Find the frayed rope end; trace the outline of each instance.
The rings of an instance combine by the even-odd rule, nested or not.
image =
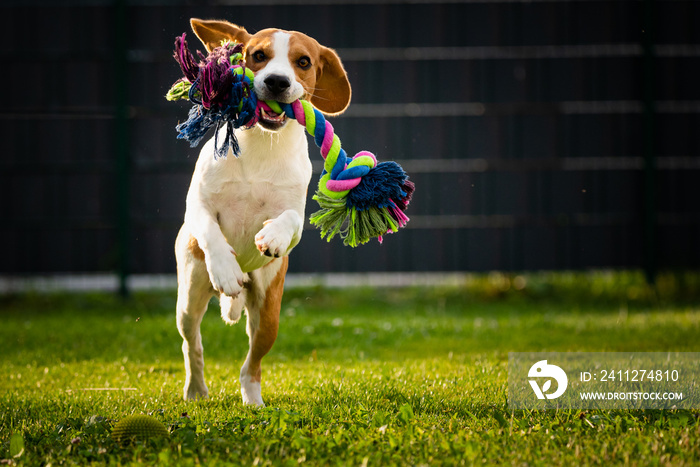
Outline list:
[[[349,192],[346,197],[339,199],[331,198],[319,190],[312,198],[318,202],[321,209],[310,216],[310,223],[321,229],[321,237],[329,241],[338,234],[343,240],[344,245],[354,247],[364,244],[376,237],[381,244],[384,235],[398,232],[399,228],[404,227],[410,219],[403,212],[409,203],[415,187],[401,167],[394,162],[386,162],[378,165],[362,178],[361,183]]]

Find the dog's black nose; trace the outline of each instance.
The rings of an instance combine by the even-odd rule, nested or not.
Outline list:
[[[286,76],[278,75],[270,75],[264,79],[264,83],[270,92],[274,94],[274,95],[278,95],[286,91],[291,85],[290,80]]]

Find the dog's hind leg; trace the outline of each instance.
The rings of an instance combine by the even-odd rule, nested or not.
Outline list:
[[[183,344],[182,348],[184,357],[186,374],[184,389],[184,399],[204,398],[208,397],[208,389],[204,380],[204,372],[203,349],[200,330],[200,325],[214,291],[211,285],[204,260],[204,255],[198,247],[196,243],[183,228],[178,236],[176,243],[176,250],[178,281],[177,316],[177,327],[183,339]]]
[[[240,318],[245,305],[246,294],[246,289],[244,288],[243,292],[234,298],[220,293],[219,302],[220,300],[221,314],[222,318],[228,325],[236,324]]]
[[[251,281],[247,286],[246,310],[247,314],[247,330],[250,348],[240,374],[241,394],[244,403],[259,406],[264,406],[261,394],[262,359],[271,349],[277,337],[279,325],[279,319],[285,276],[288,265],[288,257],[285,256],[274,261],[250,274]]]

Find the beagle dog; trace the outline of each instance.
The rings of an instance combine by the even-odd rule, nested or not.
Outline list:
[[[303,227],[306,196],[312,172],[305,129],[285,116],[263,111],[257,124],[251,129],[235,131],[241,150],[239,157],[214,158],[214,137],[204,145],[198,158],[186,200],[185,218],[175,244],[178,277],[177,326],[182,337],[186,374],[183,397],[190,399],[209,396],[203,370],[203,353],[200,324],[212,296],[219,295],[222,318],[229,324],[236,323],[246,308],[249,352],[240,372],[241,395],[244,403],[257,406],[265,405],[261,396],[261,360],[270,351],[277,337],[281,302],[289,252],[300,242]],[[290,103],[304,97],[324,114],[333,115],[343,112],[351,100],[351,88],[343,65],[335,52],[300,32],[268,29],[250,35],[244,28],[225,21],[191,19],[191,28],[209,51],[221,45],[222,40],[232,40],[243,44],[245,65],[255,73],[254,87],[259,99]]]

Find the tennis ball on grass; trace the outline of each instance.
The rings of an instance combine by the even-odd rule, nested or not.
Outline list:
[[[119,444],[123,445],[135,441],[143,441],[154,438],[169,436],[169,432],[161,422],[150,416],[141,414],[128,416],[119,421],[114,427],[111,434],[112,439]]]

